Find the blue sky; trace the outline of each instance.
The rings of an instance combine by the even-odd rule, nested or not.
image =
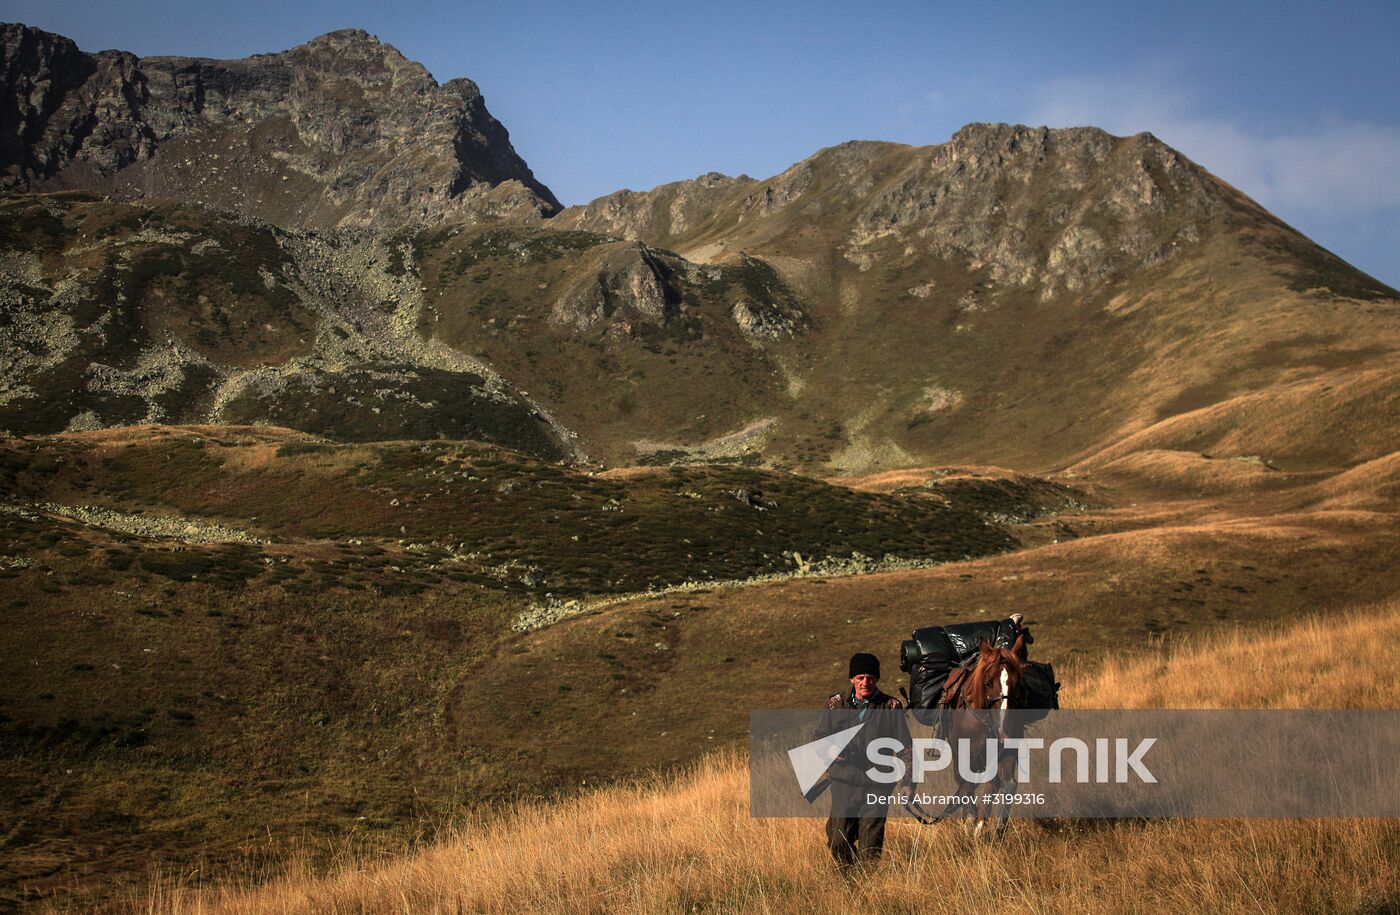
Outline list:
[[[767,177],[823,147],[854,138],[937,144],[969,121],[1004,121],[1059,126],[1098,125],[1118,134],[1149,130],[1244,191],[1326,247],[1393,286],[1400,286],[1400,25],[1400,2],[1342,3],[1029,3],[846,2],[511,2],[242,2],[218,4],[141,0],[104,5],[68,0],[0,0],[0,17],[66,34],[86,50],[117,48],[147,54],[237,57],[289,47],[335,28],[363,27],[425,65],[440,81],[465,75],[480,84],[491,112],[507,126],[517,149],[564,203],[579,203],[624,187],[642,189],[712,171]]]

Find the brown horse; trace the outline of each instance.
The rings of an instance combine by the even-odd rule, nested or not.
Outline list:
[[[997,758],[995,778],[981,785],[962,778],[956,755],[960,740],[967,739],[970,746],[981,746],[987,738],[996,737],[1002,746],[1007,738],[1024,736],[1024,726],[1017,720],[1009,723],[1005,712],[1019,707],[1022,664],[1026,657],[1027,633],[1022,629],[1011,649],[995,647],[983,639],[975,666],[954,671],[943,695],[943,734],[954,753],[953,769],[957,779],[954,794],[959,797],[975,796],[977,800],[971,805],[953,801],[937,816],[929,816],[919,805],[911,805],[910,811],[924,823],[938,822],[964,809],[975,820],[974,833],[980,835],[991,815],[993,805],[986,795],[1015,792],[1016,753],[1000,751]],[[1002,804],[996,830],[997,835],[1003,834],[1009,815],[1009,804]]]

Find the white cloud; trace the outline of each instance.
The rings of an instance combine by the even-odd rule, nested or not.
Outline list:
[[[1056,126],[1097,125],[1119,135],[1148,131],[1273,210],[1338,218],[1372,216],[1392,210],[1400,217],[1400,128],[1367,122],[1331,118],[1276,133],[1251,131],[1224,120],[1194,114],[1193,99],[1180,89],[1180,81],[1147,75],[1119,80],[1062,79],[1047,84],[1036,92],[1031,121]]]

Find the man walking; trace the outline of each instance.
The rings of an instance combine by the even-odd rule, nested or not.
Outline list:
[[[883,847],[888,804],[872,802],[870,795],[887,796],[896,790],[894,786],[876,784],[865,774],[870,765],[866,752],[868,744],[878,737],[894,737],[902,742],[906,776],[911,768],[910,736],[903,715],[894,713],[902,708],[901,701],[878,690],[880,663],[875,655],[861,652],[852,656],[849,663],[850,689],[831,695],[815,736],[820,738],[859,724],[868,724],[856,733],[827,771],[831,795],[831,814],[826,825],[828,846],[837,864],[844,869],[858,862],[866,863],[878,860]]]

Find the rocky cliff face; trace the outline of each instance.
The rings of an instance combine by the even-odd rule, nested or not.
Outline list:
[[[556,217],[555,224],[562,227],[584,227],[591,231],[634,239],[675,238],[710,223],[724,205],[758,183],[747,176],[732,177],[713,172],[692,180],[669,183],[645,192],[621,190],[579,207],[572,207]]]
[[[461,78],[439,85],[424,67],[359,29],[334,32],[284,52],[228,61],[175,57],[139,58],[119,50],[84,54],[68,39],[19,24],[0,25],[0,185],[9,190],[87,189],[125,198],[166,197],[246,212],[275,223],[302,226],[364,225],[493,216],[530,220],[554,213],[560,204],[513,150],[506,129],[489,114],[476,84]]]
[[[1079,290],[1119,270],[1166,260],[1199,237],[1204,225],[1232,204],[1261,211],[1149,134],[1120,139],[1095,128],[1055,129],[973,123],[944,144],[922,148],[875,142],[852,142],[826,149],[766,181],[710,175],[640,193],[623,191],[559,214],[554,225],[616,234],[719,260],[740,249],[766,246],[809,259],[813,233],[833,236],[830,250],[865,272],[894,254],[892,246],[927,263],[949,261],[978,274],[990,285],[1035,289],[1042,297]]]

